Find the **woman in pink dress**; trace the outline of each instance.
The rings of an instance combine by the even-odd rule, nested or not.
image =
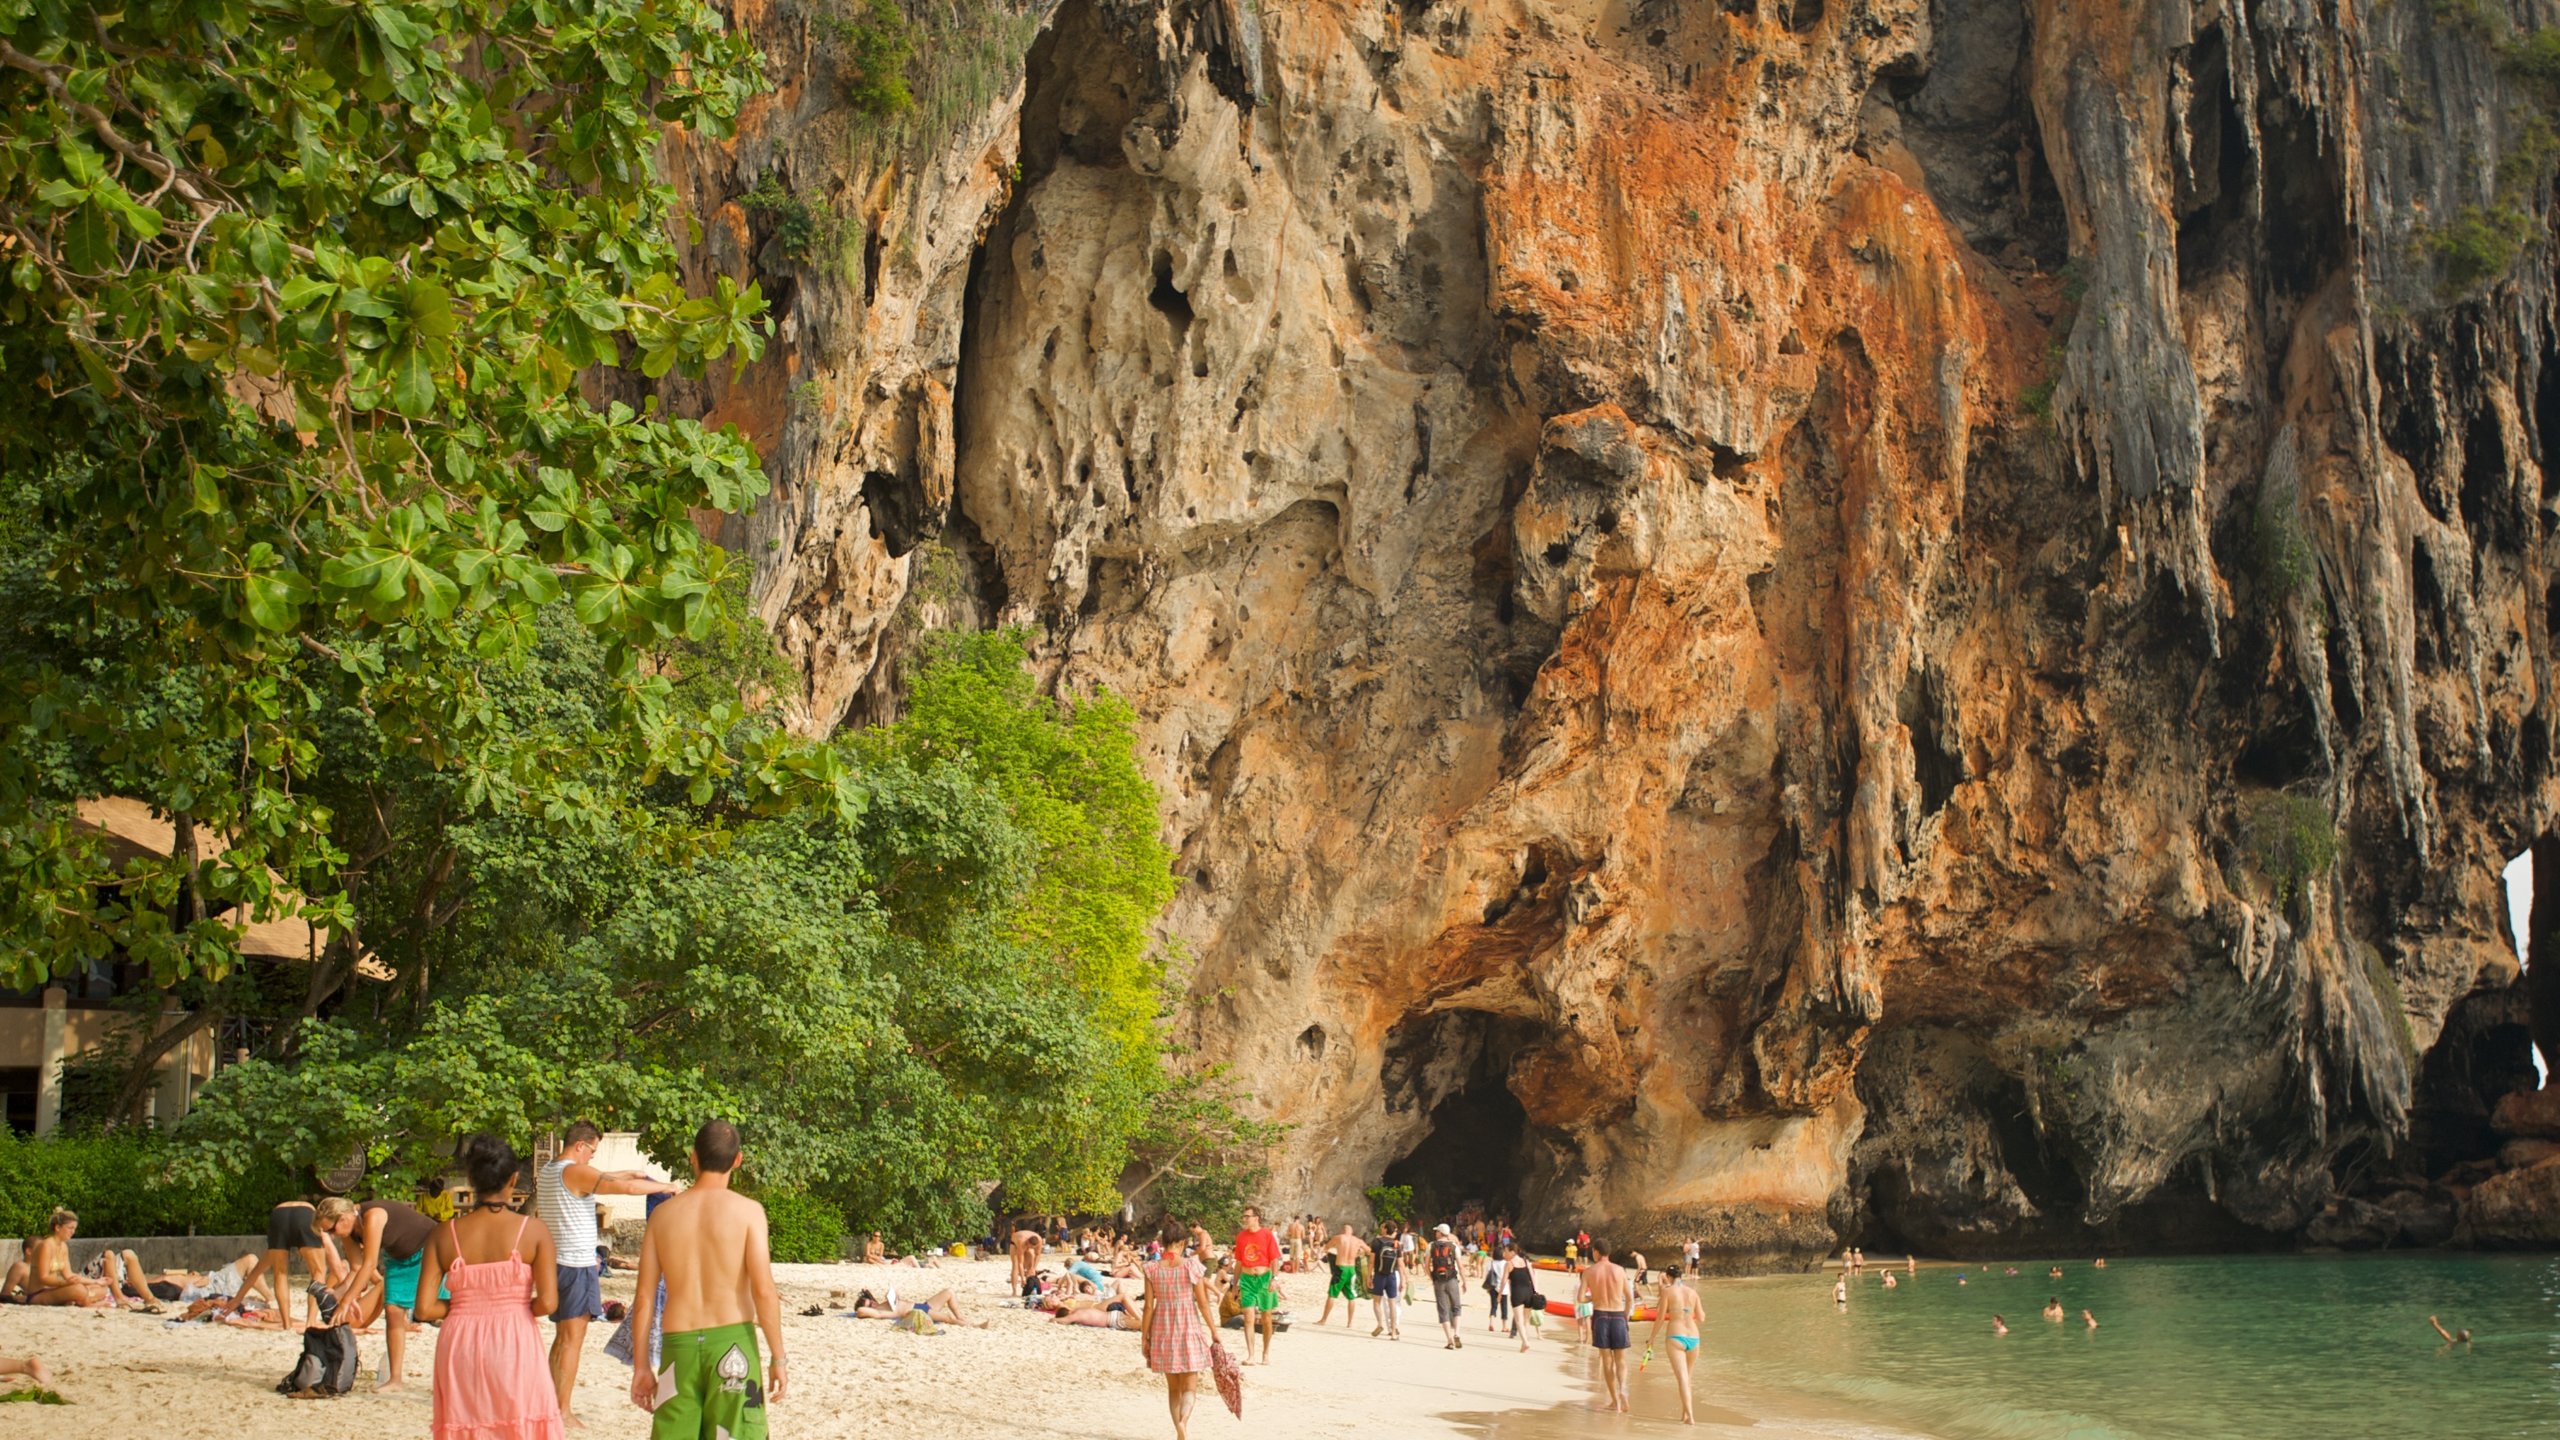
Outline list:
[[[563,1440],[564,1424],[536,1317],[558,1308],[553,1246],[548,1228],[510,1210],[527,1165],[505,1142],[484,1134],[466,1140],[459,1157],[476,1193],[476,1208],[446,1224],[427,1247],[418,1293],[417,1318],[444,1321],[434,1358],[432,1440]]]
[[[1191,1232],[1179,1220],[1167,1216],[1161,1229],[1162,1255],[1142,1269],[1145,1287],[1142,1305],[1142,1347],[1150,1369],[1167,1377],[1169,1406],[1177,1440],[1187,1440],[1187,1425],[1201,1385],[1211,1368],[1210,1347],[1217,1323],[1216,1304],[1202,1262],[1183,1253]]]

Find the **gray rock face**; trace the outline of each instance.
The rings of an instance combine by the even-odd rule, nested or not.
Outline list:
[[[1342,1215],[1384,1175],[1440,1207],[1478,1198],[1540,1233],[1587,1222],[1651,1244],[1688,1231],[1761,1262],[1861,1239],[1878,1248],[2409,1242],[2449,1227],[2439,1171],[2496,1154],[2486,1110],[2513,1078],[2522,1016],[2476,1008],[2517,982],[2498,871],[2553,826],[2553,495],[2541,458],[2560,413],[2538,96],[2429,7],[2155,1],[2102,15],[2049,0],[1709,6],[1071,0],[990,20],[997,81],[893,135],[843,113],[805,15],[746,13],[789,81],[733,143],[672,151],[706,231],[694,262],[777,295],[781,341],[747,376],[670,397],[754,433],[777,479],[776,501],[728,537],[757,558],[760,606],[805,674],[813,729],[885,713],[902,652],[925,628],[995,620],[1035,626],[1046,678],[1134,700],[1187,883],[1168,925],[1188,956],[1182,1037],[1290,1122],[1272,1202]],[[748,194],[769,175],[840,225],[833,252],[783,254]]]

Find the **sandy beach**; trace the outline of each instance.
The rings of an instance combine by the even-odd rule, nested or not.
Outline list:
[[[773,1410],[775,1434],[823,1440],[895,1432],[928,1437],[1077,1435],[1129,1440],[1170,1437],[1162,1382],[1145,1370],[1135,1334],[1052,1324],[1039,1314],[1004,1306],[1004,1262],[946,1262],[938,1270],[854,1265],[778,1265],[791,1363],[791,1392]],[[298,1351],[294,1339],[208,1324],[177,1327],[132,1313],[0,1308],[0,1353],[39,1353],[52,1367],[70,1408],[14,1404],[0,1414],[13,1437],[96,1436],[102,1423],[163,1440],[225,1440],[279,1426],[350,1436],[417,1436],[427,1432],[434,1331],[412,1334],[405,1390],[373,1394],[370,1373],[383,1352],[379,1333],[361,1338],[368,1377],[353,1394],[329,1401],[288,1401],[271,1390]],[[1402,1343],[1373,1339],[1365,1301],[1351,1329],[1314,1330],[1321,1301],[1313,1277],[1287,1277],[1300,1323],[1278,1341],[1274,1365],[1249,1369],[1243,1426],[1208,1396],[1194,1420],[1194,1435],[1433,1436],[1625,1433],[1630,1422],[1592,1415],[1586,1432],[1569,1408],[1585,1401],[1578,1347],[1548,1337],[1526,1355],[1484,1330],[1481,1296],[1471,1293],[1464,1350],[1442,1351],[1428,1303],[1406,1307]],[[838,1318],[856,1290],[894,1285],[904,1297],[948,1286],[954,1287],[967,1314],[992,1326],[916,1337],[881,1322]],[[628,1369],[601,1353],[609,1325],[593,1329],[575,1408],[589,1437],[645,1436],[647,1419],[627,1401]],[[1783,1436],[1749,1416],[1708,1406],[1695,1433]],[[608,1295],[628,1301],[631,1276],[609,1279]],[[1637,1419],[1636,1429],[1679,1429],[1665,1419]],[[827,1316],[796,1315],[813,1303],[829,1305]]]

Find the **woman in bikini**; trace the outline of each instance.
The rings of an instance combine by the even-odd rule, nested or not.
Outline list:
[[[432,1434],[435,1440],[563,1440],[564,1423],[536,1315],[551,1315],[558,1302],[551,1232],[509,1209],[528,1165],[506,1143],[486,1134],[466,1140],[459,1157],[475,1191],[476,1208],[441,1226],[426,1247],[416,1300],[418,1319],[445,1321],[434,1358]],[[449,1285],[451,1300],[440,1298]]]
[[[1647,1362],[1666,1331],[1674,1351],[1666,1355],[1676,1380],[1680,1396],[1682,1424],[1694,1424],[1691,1360],[1699,1342],[1702,1302],[1684,1280],[1681,1266],[1666,1266],[1657,1298],[1655,1323],[1647,1341]]]

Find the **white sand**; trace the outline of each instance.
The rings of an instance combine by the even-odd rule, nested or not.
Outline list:
[[[790,1360],[789,1394],[772,1408],[773,1433],[788,1440],[891,1436],[906,1440],[1062,1435],[1169,1440],[1164,1383],[1145,1369],[1136,1334],[1053,1324],[1037,1313],[1004,1307],[1004,1262],[947,1263],[937,1270],[846,1265],[779,1266]],[[384,1354],[379,1333],[361,1338],[367,1379],[354,1394],[330,1401],[289,1401],[271,1390],[299,1352],[296,1337],[207,1325],[177,1327],[128,1313],[0,1307],[0,1354],[36,1353],[47,1361],[71,1407],[0,1406],[0,1431],[18,1440],[229,1440],[274,1433],[357,1438],[425,1435],[435,1332],[412,1332],[404,1392],[372,1394],[370,1375]],[[1244,1425],[1205,1390],[1192,1429],[1198,1440],[1280,1436],[1434,1437],[1478,1434],[1493,1413],[1545,1410],[1582,1397],[1562,1362],[1574,1349],[1554,1339],[1556,1324],[1528,1355],[1485,1331],[1481,1292],[1470,1291],[1463,1351],[1444,1352],[1429,1302],[1404,1307],[1402,1343],[1370,1338],[1370,1306],[1361,1302],[1352,1329],[1314,1330],[1322,1293],[1313,1277],[1288,1276],[1284,1288],[1299,1324],[1278,1340],[1274,1365],[1247,1369]],[[989,1319],[993,1328],[914,1337],[883,1322],[793,1315],[814,1302],[850,1308],[830,1295],[895,1284],[904,1299],[951,1285],[970,1319]],[[627,1400],[630,1371],[601,1352],[611,1325],[592,1327],[574,1411],[596,1439],[645,1436],[648,1418]],[[628,1301],[632,1277],[623,1272],[607,1280],[608,1295]]]

